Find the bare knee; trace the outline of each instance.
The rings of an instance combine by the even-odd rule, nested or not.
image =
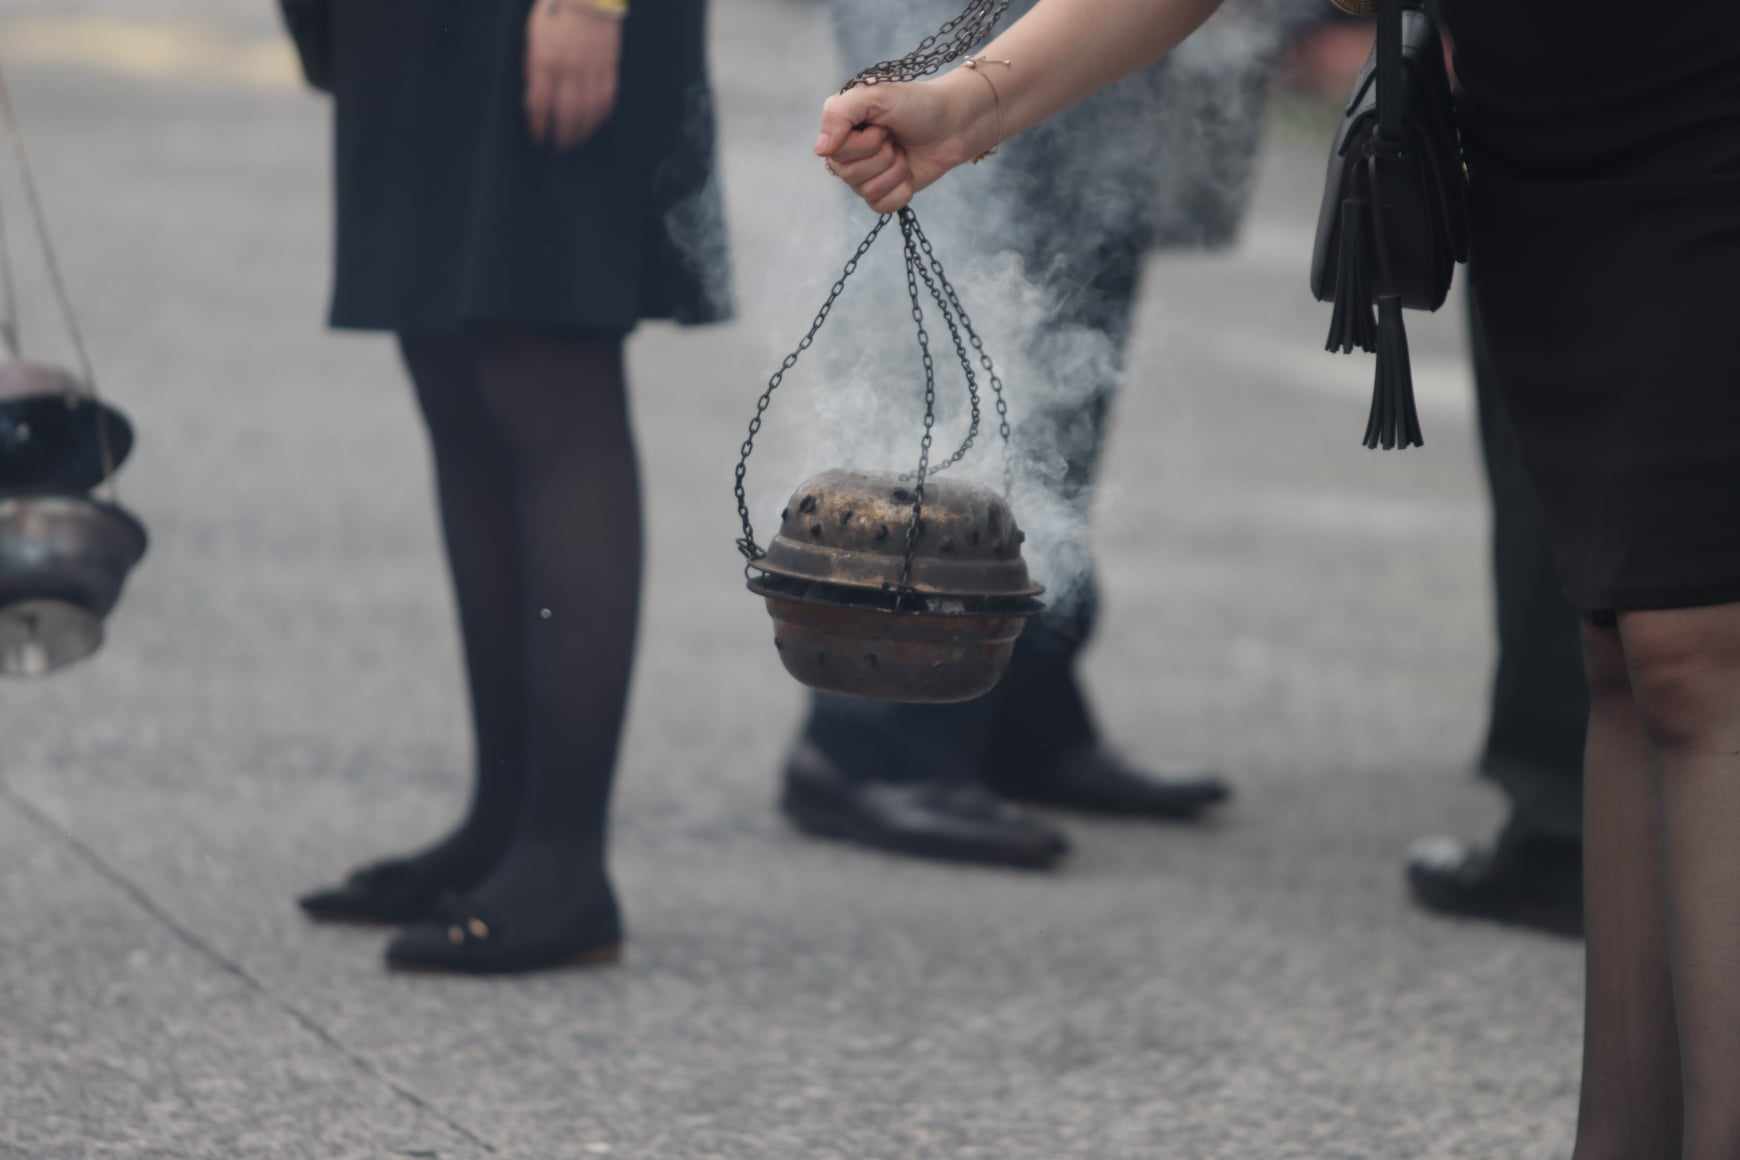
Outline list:
[[[1655,746],[1665,754],[1740,750],[1740,606],[1729,605],[1716,608],[1625,614],[1620,631],[1630,685],[1641,723]]]

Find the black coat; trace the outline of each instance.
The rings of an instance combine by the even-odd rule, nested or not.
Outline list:
[[[532,144],[524,111],[524,31],[532,0],[339,0],[332,9],[336,200],[336,271],[330,321],[340,327],[431,333],[499,323],[551,330],[629,329],[638,319],[719,320],[730,314],[730,270],[715,162],[714,117],[706,71],[705,0],[637,0],[625,26],[617,108],[595,137],[570,152]]]

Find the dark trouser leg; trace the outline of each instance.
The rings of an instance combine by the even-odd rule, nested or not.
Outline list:
[[[1492,687],[1489,731],[1479,768],[1505,791],[1517,820],[1532,829],[1572,839],[1581,834],[1582,758],[1589,702],[1583,670],[1579,623],[1554,571],[1543,514],[1521,461],[1486,354],[1479,323],[1471,304],[1472,340],[1483,454],[1491,494],[1498,663]]]
[[[1481,774],[1498,784],[1509,800],[1508,820],[1494,839],[1477,845],[1453,839],[1429,839],[1417,845],[1408,859],[1408,877],[1417,899],[1432,910],[1505,922],[1573,936],[1582,929],[1582,882],[1577,845],[1583,829],[1583,756],[1589,708],[1580,619],[1566,599],[1553,566],[1543,514],[1524,466],[1490,363],[1472,293],[1468,305],[1483,455],[1491,498],[1493,571],[1498,657],[1492,685],[1488,735],[1480,762]]]
[[[803,734],[848,775],[866,779],[939,782],[976,780],[987,762],[1021,761],[1038,765],[1093,742],[1095,730],[1086,699],[1075,677],[1075,661],[1091,634],[1097,610],[1096,580],[1090,567],[1073,594],[1027,626],[1003,683],[984,698],[961,705],[923,706],[884,703],[823,694],[814,695]],[[1143,251],[1134,240],[1073,258],[1050,286],[1064,305],[1034,339],[1033,362],[1045,367],[1049,344],[1064,342],[1085,327],[1114,345],[1113,363],[1120,363],[1138,282]],[[1106,434],[1116,382],[1108,381],[1089,393],[1087,406],[1037,411],[1024,421],[1016,440],[1039,440],[1065,451],[1064,496],[1086,519]],[[1037,244],[1027,258],[1033,274],[1057,268]]]
[[[1048,286],[1063,305],[1034,341],[1033,364],[1042,368],[1062,361],[1047,348],[1064,345],[1083,330],[1108,344],[1107,380],[1094,386],[1084,406],[1040,411],[1031,418],[1017,439],[1041,439],[1064,452],[1063,496],[1087,526],[1114,405],[1146,250],[1142,240],[1133,235],[1108,240],[1091,250],[1062,259],[1047,255],[1049,244],[1033,246],[1028,260],[1033,271],[1057,271]],[[1097,740],[1097,728],[1075,667],[1095,628],[1099,606],[1097,570],[1090,554],[1080,580],[1026,629],[1000,691],[986,766],[1007,769],[1020,764],[1040,775],[1066,754],[1091,747]]]

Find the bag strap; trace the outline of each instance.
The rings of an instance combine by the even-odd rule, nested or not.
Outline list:
[[[1404,9],[1410,6],[1405,0],[1380,0],[1377,21],[1376,45],[1377,65],[1377,107],[1380,135],[1389,144],[1399,144],[1404,138],[1408,112],[1406,80],[1403,59],[1403,39]]]

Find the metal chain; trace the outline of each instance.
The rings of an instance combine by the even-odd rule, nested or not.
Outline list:
[[[861,85],[908,82],[936,73],[944,66],[967,55],[976,47],[986,41],[1008,8],[1010,0],[971,0],[963,12],[947,22],[935,33],[925,38],[913,51],[898,59],[880,62],[861,71],[841,88],[841,93]]]
[[[962,443],[948,459],[930,470],[929,474],[933,477],[959,462],[973,447],[981,425],[982,413],[975,372],[951,306],[925,264],[915,238],[923,235],[916,218],[902,218],[909,286],[915,274],[925,285],[949,331],[966,382],[970,408],[970,420],[968,430]]]
[[[3,204],[0,204],[0,344],[4,345],[7,357],[15,360],[20,357],[18,300],[12,262],[5,227]]]
[[[948,278],[929,240],[915,219],[912,227],[921,249],[935,275],[963,329],[993,392],[999,423],[999,432],[1004,454],[1004,489],[1006,499],[1013,491],[1013,462],[1011,448],[1011,427],[1003,383],[952,283]],[[963,365],[967,370],[970,391],[972,387],[970,368],[966,368],[966,358],[963,352]],[[977,419],[977,401],[975,397],[975,423]]]
[[[809,349],[836,302],[844,291],[847,282],[890,220],[892,215],[882,215],[858,246],[852,257],[847,261],[805,335],[769,379],[767,386],[758,399],[755,412],[748,425],[747,434],[740,448],[740,457],[736,466],[734,490],[743,533],[736,546],[749,562],[759,559],[765,554],[756,542],[747,502],[745,484],[747,465],[774,393],[783,382],[785,375],[794,368],[802,354]]]
[[[899,212],[904,245],[907,287],[924,374],[924,410],[919,462],[914,478],[912,514],[908,523],[903,564],[897,588],[902,591],[908,590],[918,540],[922,533],[922,517],[930,454],[933,443],[936,393],[934,360],[929,347],[929,336],[924,323],[924,315],[917,285],[917,273],[922,270],[914,237],[916,217],[908,206]]]
[[[27,204],[50,284],[77,359],[83,391],[93,400],[100,399],[93,364],[58,260],[42,199],[4,73],[0,70],[0,125],[10,138]],[[118,488],[114,480],[115,463],[109,426],[101,407],[95,409],[99,451],[110,497],[118,497]],[[10,292],[11,278],[8,262],[7,283]],[[69,396],[69,404],[76,401]]]
[[[972,361],[960,336],[963,328],[994,388],[1005,447],[1006,489],[1009,478],[1007,447],[1009,428],[1001,383],[915,216],[910,206],[899,211],[909,294],[925,375],[925,413],[912,517],[907,530],[906,552],[899,587],[906,590],[921,528],[926,478],[957,463],[972,448],[981,423],[981,408]],[[1010,0],[970,0],[965,10],[900,59],[881,62],[861,71],[842,87],[841,93],[861,85],[915,81],[968,54],[987,39],[1008,8]],[[922,279],[949,328],[966,378],[971,408],[971,424],[963,445],[934,472],[929,465],[935,422],[935,369],[917,287]],[[745,485],[748,463],[774,393],[814,341],[851,276],[894,215],[882,214],[845,265],[804,337],[771,376],[751,418],[734,473],[734,493],[742,529],[737,548],[750,565],[766,554],[755,538]]]

